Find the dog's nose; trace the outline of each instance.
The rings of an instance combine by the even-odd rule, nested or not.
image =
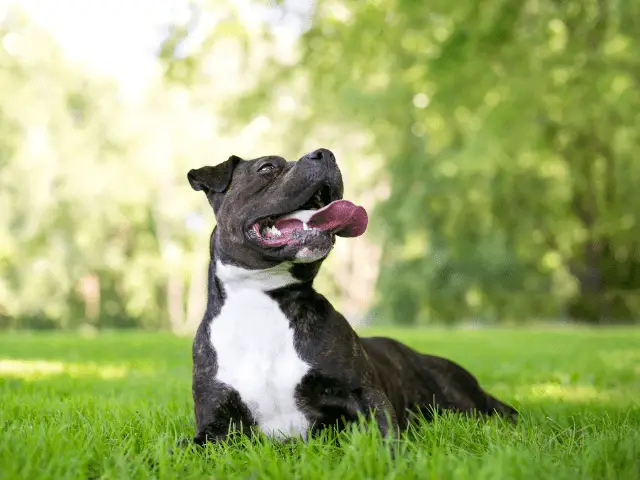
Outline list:
[[[307,156],[310,160],[327,161],[327,160],[335,163],[336,159],[333,153],[329,150],[324,148],[320,148],[308,154]]]

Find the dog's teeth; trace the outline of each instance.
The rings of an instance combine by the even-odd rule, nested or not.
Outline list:
[[[282,235],[280,231],[274,226],[273,226],[265,229],[265,235],[271,237],[279,237]]]

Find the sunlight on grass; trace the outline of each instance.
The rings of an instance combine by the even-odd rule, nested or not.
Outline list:
[[[576,401],[580,402],[601,401],[610,401],[612,398],[612,394],[606,390],[599,389],[591,385],[564,385],[547,382],[532,385],[528,387],[528,397],[541,398]]]
[[[111,365],[101,365],[93,363],[66,363],[58,361],[28,360],[0,359],[0,375],[6,377],[15,377],[27,380],[58,375],[67,375],[75,377],[86,376],[108,379],[121,378],[127,374],[127,368],[123,366]]]

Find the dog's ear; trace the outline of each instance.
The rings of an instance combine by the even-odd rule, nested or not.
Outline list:
[[[231,181],[233,172],[237,165],[242,159],[232,154],[226,161],[215,166],[207,166],[197,169],[193,169],[188,172],[187,178],[192,188],[197,191],[203,190],[207,196],[212,193],[223,193],[228,187]]]

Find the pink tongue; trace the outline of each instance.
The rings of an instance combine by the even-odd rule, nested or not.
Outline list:
[[[343,237],[356,237],[362,235],[366,230],[368,223],[368,216],[364,208],[346,200],[337,200],[314,213],[309,219],[307,223],[307,227],[317,229],[331,233]],[[301,228],[302,221],[292,218],[277,220],[274,226],[284,233],[292,229]]]

